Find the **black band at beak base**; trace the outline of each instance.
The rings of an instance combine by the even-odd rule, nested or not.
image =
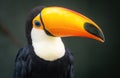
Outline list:
[[[47,35],[51,36],[55,36],[53,35],[47,30],[46,29],[43,22],[41,14],[40,15],[40,19],[44,29]]]
[[[104,40],[104,36],[102,32],[92,24],[88,23],[85,23],[84,26],[85,30],[90,33],[102,39],[103,40]]]

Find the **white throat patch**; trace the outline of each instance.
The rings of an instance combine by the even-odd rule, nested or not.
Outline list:
[[[33,47],[36,55],[45,60],[49,61],[53,61],[62,57],[65,55],[65,48],[63,43],[60,37],[55,37],[49,36],[43,31],[45,30],[43,30],[32,28],[31,34],[32,42]]]

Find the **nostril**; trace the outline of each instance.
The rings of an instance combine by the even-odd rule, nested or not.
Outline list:
[[[96,27],[92,24],[86,22],[84,25],[85,30],[90,33],[102,39],[103,40],[104,40],[104,36],[102,32]]]

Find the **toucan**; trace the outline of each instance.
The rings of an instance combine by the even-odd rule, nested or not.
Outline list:
[[[14,69],[13,78],[73,78],[73,57],[71,53],[68,48],[66,48],[62,40],[61,41],[61,37],[69,37],[73,36],[73,37],[77,36],[80,37],[84,37],[94,39],[101,42],[104,42],[105,40],[103,33],[99,26],[94,22],[90,19],[80,13],[74,11],[66,8],[55,6],[47,6],[49,7],[43,6],[39,6],[30,11],[30,12],[27,17],[26,22],[26,29],[27,45],[26,45],[18,51],[17,55],[16,56]]]

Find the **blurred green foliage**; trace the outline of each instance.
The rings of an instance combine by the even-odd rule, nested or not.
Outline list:
[[[0,0],[0,78],[12,78],[12,76],[14,65],[14,60],[18,50],[20,48],[21,44],[22,46],[26,44],[25,31],[24,32],[25,26],[25,22],[28,12],[36,6],[44,5],[47,6],[60,6],[72,9],[81,13],[92,19],[94,21],[101,27],[105,35],[106,41],[106,42],[102,44],[96,41],[89,39],[81,38],[75,37],[77,38],[63,38],[63,40],[66,46],[70,49],[74,56],[75,61],[74,64],[74,78],[107,78],[111,77],[113,78],[117,77],[118,78],[120,77],[120,73],[118,73],[119,69],[119,56],[120,52],[119,45],[120,44],[119,31],[120,26],[118,25],[119,21],[118,17],[120,16],[119,14],[120,14],[118,10],[120,10],[119,5],[116,4],[119,2],[112,1],[112,0],[108,2],[107,0],[67,0],[19,0]],[[1,27],[5,28],[14,37],[12,37],[4,32]],[[17,41],[19,42],[15,42],[15,40]],[[19,44],[20,41],[20,46]]]

